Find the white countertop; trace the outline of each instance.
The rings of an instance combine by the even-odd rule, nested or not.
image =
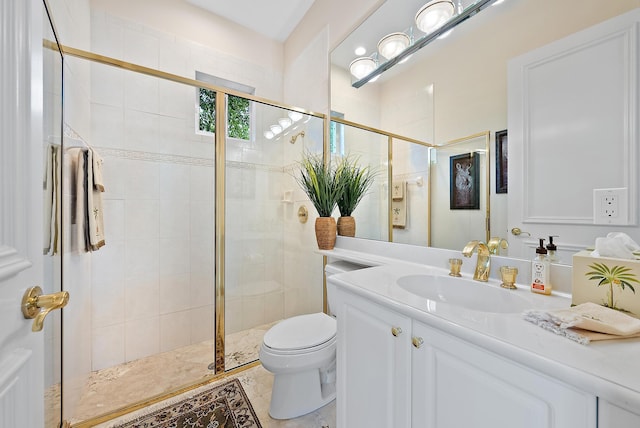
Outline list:
[[[640,411],[640,338],[592,342],[588,345],[582,345],[547,331],[522,319],[521,313],[493,313],[473,311],[462,307],[429,300],[411,293],[397,285],[397,280],[402,276],[426,273],[438,269],[445,276],[448,270],[412,263],[406,263],[389,258],[373,257],[341,250],[323,254],[360,263],[366,260],[380,266],[334,275],[327,280],[338,286],[387,306],[410,317],[500,355],[511,360],[560,380],[586,392],[596,395],[620,406],[636,412]],[[531,299],[532,304],[540,308],[569,307],[572,302],[567,295],[544,296],[531,293],[526,286],[516,290],[502,290],[506,293],[521,293]],[[478,287],[500,287],[495,279],[487,283],[478,282]]]

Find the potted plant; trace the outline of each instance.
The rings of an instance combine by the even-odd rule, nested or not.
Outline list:
[[[315,225],[315,230],[318,248],[322,250],[331,250],[335,246],[337,225],[335,220],[331,215],[336,206],[337,202],[342,190],[336,178],[335,170],[325,164],[321,155],[305,154],[300,164],[300,173],[296,180],[300,186],[309,198],[317,211],[319,216],[316,220]]]
[[[368,190],[375,179],[375,172],[368,166],[358,166],[358,158],[353,158],[346,156],[341,160],[336,169],[336,179],[339,183],[342,190],[338,199],[337,203],[340,214],[337,224],[337,231],[339,235],[355,237],[355,219],[351,215]]]

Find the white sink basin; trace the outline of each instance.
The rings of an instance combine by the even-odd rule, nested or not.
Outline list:
[[[522,295],[522,289],[516,290],[509,290],[490,286],[484,283],[467,279],[439,275],[419,274],[400,277],[396,283],[403,289],[415,295],[437,302],[441,302],[483,312],[504,313],[518,313],[531,308],[532,304],[530,300]]]

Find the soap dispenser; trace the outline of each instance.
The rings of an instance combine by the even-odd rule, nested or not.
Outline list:
[[[547,250],[544,245],[544,239],[539,237],[539,247],[536,248],[536,256],[532,262],[531,292],[548,295],[551,294],[551,285],[549,279],[550,264],[547,255]]]
[[[548,253],[548,261],[551,263],[557,263],[558,259],[556,251],[557,251],[557,247],[553,242],[553,238],[559,236],[549,236],[549,242],[546,246],[546,249]]]

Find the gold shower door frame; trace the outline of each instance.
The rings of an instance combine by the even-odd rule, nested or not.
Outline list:
[[[253,367],[260,363],[256,361],[225,372],[225,213],[226,190],[225,185],[225,171],[226,117],[226,98],[230,95],[235,96],[266,105],[298,112],[322,119],[324,123],[323,128],[323,150],[326,162],[328,162],[328,126],[325,114],[314,112],[255,96],[169,73],[67,46],[61,45],[62,54],[87,60],[186,85],[210,90],[216,92],[215,172],[215,258],[214,262],[215,280],[214,348],[215,356],[215,370],[213,375],[171,391],[131,404],[125,407],[74,425],[74,428],[90,427],[191,390]],[[326,290],[323,294],[323,307],[326,307]]]
[[[437,148],[437,145],[386,131],[365,125],[355,122],[349,121],[339,117],[331,116],[329,121],[338,123],[374,133],[387,137],[387,158],[388,162],[387,175],[388,184],[393,182],[393,145],[395,140],[411,143],[430,148]],[[387,216],[388,220],[388,242],[393,242],[392,198],[392,186],[389,184],[387,197],[388,205],[388,212]],[[430,218],[431,213],[430,198],[426,216],[428,239],[425,245],[430,246],[431,229],[430,228],[431,223]],[[429,187],[431,182],[429,179]]]

